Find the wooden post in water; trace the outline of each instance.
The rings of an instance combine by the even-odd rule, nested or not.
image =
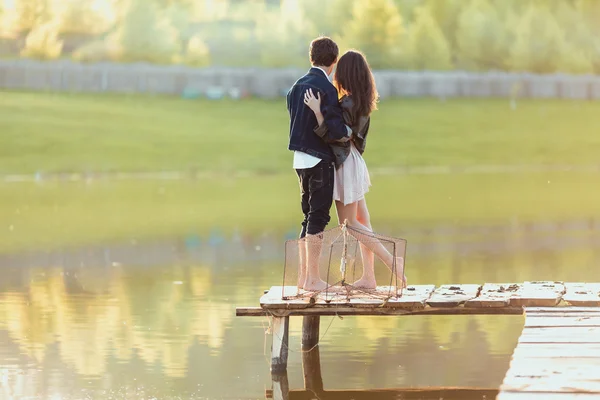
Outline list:
[[[308,350],[318,345],[319,341],[320,316],[316,315],[316,316],[303,316],[302,339],[302,350]]]
[[[323,392],[323,382],[320,365],[320,357],[319,346],[316,346],[307,351],[303,351],[302,356],[302,361],[304,380],[304,384],[305,390],[310,391],[319,397]]]
[[[272,398],[275,400],[289,400],[289,386],[287,374],[288,373],[284,372],[280,374],[272,374]]]
[[[272,331],[273,337],[272,348],[271,367],[271,372],[275,374],[285,372],[287,369],[288,352],[289,338],[289,316],[283,317],[277,317],[273,316],[273,323]]]
[[[302,343],[302,360],[304,379],[304,383],[305,389],[310,391],[318,395],[323,392],[323,383],[321,374],[319,346],[320,316],[303,316]]]

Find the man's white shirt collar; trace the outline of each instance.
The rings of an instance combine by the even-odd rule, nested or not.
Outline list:
[[[320,67],[316,66],[312,67],[315,68],[316,68],[322,71],[325,75],[328,80],[330,79],[329,76],[325,70]]]

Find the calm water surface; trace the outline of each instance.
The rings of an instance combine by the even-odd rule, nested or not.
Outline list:
[[[216,241],[182,238],[168,242],[102,246],[49,253],[32,253],[0,256],[0,399],[260,399],[271,386],[268,354],[272,337],[265,334],[270,322],[267,318],[235,318],[235,306],[256,306],[262,290],[281,281],[284,238],[265,236],[257,237],[233,237]],[[371,389],[434,386],[471,386],[494,389],[500,385],[524,321],[521,316],[468,316],[321,318],[321,368],[325,389]],[[397,233],[410,238],[408,254],[410,284],[507,282],[544,279],[580,281],[600,281],[600,236],[594,219],[523,226],[454,227],[448,226]],[[292,318],[288,378],[291,390],[303,387],[300,345],[300,318]]]

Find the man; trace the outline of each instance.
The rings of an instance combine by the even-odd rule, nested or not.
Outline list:
[[[312,68],[294,84],[287,95],[287,106],[290,116],[289,150],[294,151],[293,166],[298,176],[301,192],[301,204],[304,217],[300,236],[301,240],[299,245],[300,261],[298,287],[310,291],[320,291],[327,288],[327,284],[319,277],[319,262],[322,244],[322,234],[330,219],[329,212],[333,202],[334,166],[334,154],[324,139],[335,141],[351,135],[352,131],[345,126],[341,109],[338,103],[338,92],[328,78],[336,64],[339,53],[338,45],[328,37],[319,37],[311,42],[309,52]],[[307,89],[311,89],[320,95],[322,112],[327,126],[327,138],[320,138],[314,131],[318,124],[314,114],[304,103],[304,95]]]

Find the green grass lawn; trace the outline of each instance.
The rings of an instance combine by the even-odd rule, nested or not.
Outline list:
[[[270,101],[257,100],[229,101],[186,100],[162,97],[0,92],[0,174],[60,171],[128,171],[185,170],[193,168],[208,172],[227,173],[234,171],[281,172],[291,168],[291,153],[287,151],[288,119],[284,100]],[[365,158],[372,168],[401,166],[519,164],[597,164],[600,151],[600,103],[545,100],[520,101],[516,110],[512,110],[507,100],[455,100],[444,102],[429,99],[384,101],[373,116],[372,129]]]
[[[291,154],[287,149],[287,116],[284,101],[195,101],[158,97],[0,92],[0,174],[56,171],[145,171],[198,169],[215,175],[195,181],[106,181],[58,183],[0,183],[0,253],[110,241],[157,238],[189,234],[206,235],[215,228],[231,231],[236,228],[248,233],[296,230],[301,217],[297,181],[291,166]],[[522,101],[514,111],[504,100],[457,100],[444,103],[433,100],[393,100],[384,102],[374,116],[366,156],[370,168],[385,167],[447,165],[596,164],[600,153],[600,104],[585,102],[545,101]],[[472,225],[594,217],[599,215],[600,194],[595,173],[539,173],[519,174],[423,175],[373,175],[373,188],[367,197],[375,229],[398,233],[413,225],[468,224]],[[271,172],[275,175],[233,178],[231,171]]]

